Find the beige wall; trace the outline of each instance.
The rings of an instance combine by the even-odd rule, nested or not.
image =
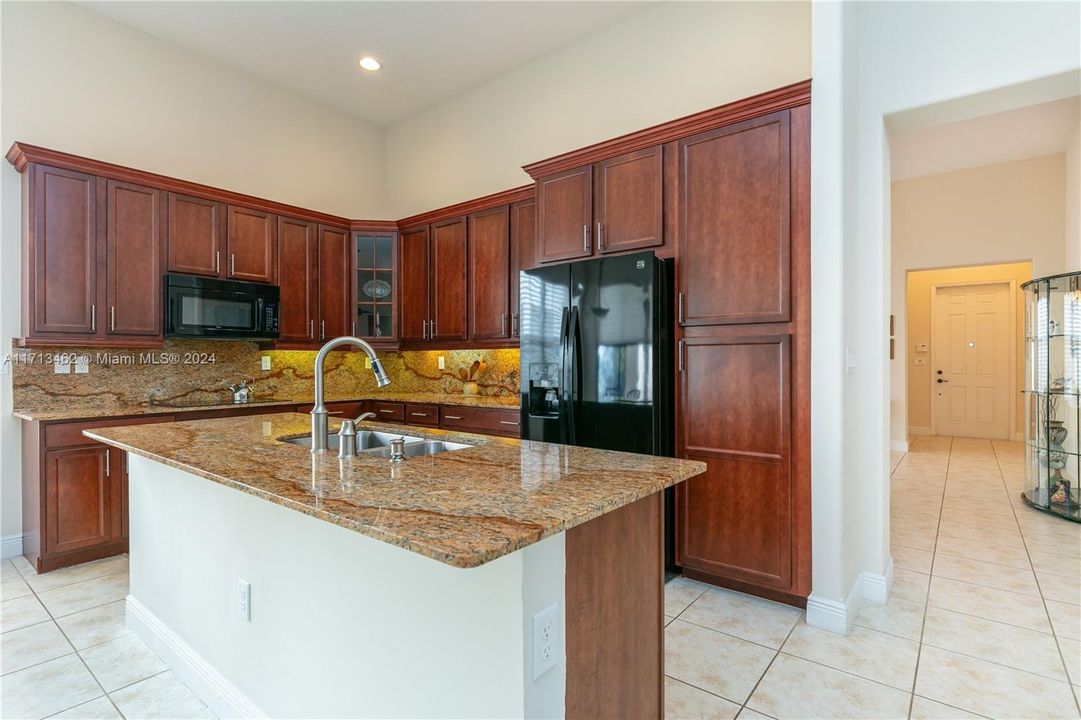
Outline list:
[[[810,3],[667,2],[389,128],[387,135],[388,190],[394,215],[399,217],[527,183],[531,180],[520,168],[524,164],[810,77]]]
[[[1065,192],[1066,214],[1065,241],[1065,270],[1070,271],[1081,271],[1081,117],[1065,152]]]
[[[891,439],[903,443],[909,428],[928,425],[910,418],[909,393],[918,382],[908,380],[908,375],[924,369],[911,367],[906,350],[917,342],[908,337],[909,324],[906,311],[906,274],[913,270],[1031,261],[1033,277],[1065,271],[1065,158],[1062,153],[894,182],[891,191],[892,313],[896,315],[898,347],[906,349],[890,362]]]
[[[19,140],[350,217],[387,217],[383,179],[384,135],[382,129],[207,60],[131,28],[69,3],[0,3],[0,57],[2,89],[0,144],[4,153],[13,141]],[[0,227],[0,354],[20,332],[20,175],[5,161],[0,169],[2,220]],[[20,422],[11,418],[11,376],[0,379],[0,535],[9,536],[20,531]]]
[[[907,278],[907,344],[904,349],[898,348],[897,356],[907,363],[908,379],[908,419],[910,432],[917,434],[929,434],[932,423],[933,402],[932,377],[934,370],[930,360],[934,355],[934,338],[931,331],[933,306],[932,288],[937,285],[995,282],[1015,282],[1015,387],[1018,391],[1015,400],[1015,423],[1010,432],[1016,436],[1024,431],[1024,406],[1020,390],[1024,388],[1023,295],[1019,285],[1032,278],[1032,262],[1015,263],[909,272]],[[930,351],[917,354],[915,347],[926,342]],[[926,358],[928,365],[914,366],[914,359],[918,357]]]

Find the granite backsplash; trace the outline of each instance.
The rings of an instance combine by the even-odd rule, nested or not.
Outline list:
[[[228,402],[228,385],[246,377],[253,378],[254,397],[304,399],[312,397],[315,351],[262,350],[253,342],[167,340],[161,349],[96,349],[90,348],[16,349],[12,350],[13,408],[31,411],[52,408],[61,403],[122,412],[124,408],[160,402]],[[458,369],[469,369],[474,361],[484,361],[488,370],[477,378],[480,395],[510,397],[519,394],[519,354],[516,349],[382,352],[378,353],[393,384],[386,391],[416,393],[462,394],[463,386]],[[324,370],[327,400],[380,395],[362,352],[342,351],[329,354]],[[53,371],[56,357],[87,358],[88,373],[77,373],[73,360],[68,374]],[[261,371],[261,356],[270,356],[271,370]],[[438,369],[438,357],[445,357],[445,370]]]

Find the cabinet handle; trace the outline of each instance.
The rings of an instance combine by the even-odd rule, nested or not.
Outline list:
[[[351,335],[355,337],[356,335],[356,324],[355,320],[351,320]]]
[[[684,324],[684,293],[679,291],[678,296],[678,321],[680,324]]]
[[[422,322],[422,339],[426,340],[427,338],[427,321],[425,320],[423,321]]]
[[[309,319],[309,339],[314,339],[314,321],[313,319]]]
[[[115,331],[116,327],[115,316],[115,306],[110,305],[110,331]]]
[[[501,424],[505,425],[518,426],[521,424],[520,423],[515,421],[509,421],[501,420],[500,423]]]
[[[220,273],[220,251],[215,251],[215,272],[216,274]]]
[[[320,326],[320,338],[321,340],[325,339],[325,321],[321,319]]]
[[[107,448],[105,456],[105,475],[110,477],[110,459],[111,453]]]
[[[414,412],[410,412],[411,416],[422,417],[427,417],[429,413]]]
[[[96,332],[96,304],[91,304],[91,328],[92,332]]]
[[[384,413],[392,413],[395,411],[391,409],[379,409],[379,412]]]
[[[512,336],[516,337],[519,335],[518,322],[519,317],[517,313],[511,315],[512,329]]]
[[[235,254],[230,253],[230,276],[235,275]]]
[[[460,416],[446,415],[442,416],[446,419],[451,420],[460,420],[463,418]]]
[[[681,339],[678,343],[678,367],[680,372],[684,372],[685,368],[684,353],[685,344],[685,340]]]
[[[508,337],[507,328],[507,323],[508,317],[506,313],[501,315],[501,333],[503,337]]]
[[[583,249],[586,254],[589,254],[591,251],[590,240],[589,236],[590,230],[589,224],[585,224],[583,227]]]
[[[597,227],[596,231],[597,243],[598,249],[604,249],[605,245],[604,246],[603,225],[601,222],[597,222]]]
[[[436,321],[430,319],[429,324],[429,340],[433,340],[436,333],[436,327],[437,329]]]

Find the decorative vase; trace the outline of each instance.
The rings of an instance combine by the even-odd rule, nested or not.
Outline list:
[[[479,387],[477,381],[464,381],[463,384],[463,394],[469,396],[475,396],[479,394]]]
[[[1068,434],[1068,430],[1063,421],[1051,420],[1048,424],[1048,434],[1049,448],[1047,465],[1051,471],[1050,476],[1051,481],[1057,481],[1062,479],[1061,472],[1066,463],[1067,456],[1064,451],[1063,444]]]

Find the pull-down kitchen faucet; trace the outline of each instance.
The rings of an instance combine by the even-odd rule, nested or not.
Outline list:
[[[362,349],[370,359],[373,373],[378,387],[385,387],[391,383],[373,348],[365,341],[357,337],[343,336],[331,340],[324,345],[317,354],[314,365],[314,406],[311,412],[312,441],[311,446],[312,452],[325,451],[328,446],[328,412],[324,402],[324,363],[327,355],[331,350],[344,345],[351,345]]]

